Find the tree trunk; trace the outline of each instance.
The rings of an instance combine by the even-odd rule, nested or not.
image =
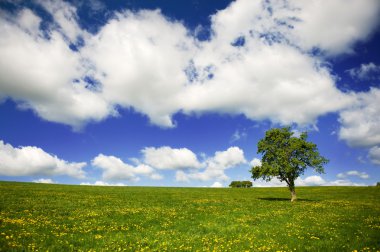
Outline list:
[[[296,192],[294,187],[292,187],[291,189],[290,187],[291,197],[291,202],[293,202],[297,200]]]

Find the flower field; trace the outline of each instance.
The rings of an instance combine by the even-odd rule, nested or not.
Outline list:
[[[25,183],[0,182],[0,251],[356,251],[380,251],[380,187],[305,187],[296,189],[300,200],[294,203],[289,202],[289,191],[285,188],[225,188],[221,189],[207,188],[108,187],[57,185]]]

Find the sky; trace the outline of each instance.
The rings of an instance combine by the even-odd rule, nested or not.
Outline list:
[[[317,144],[320,154],[330,160],[323,175],[308,169],[295,183],[299,186],[364,186],[376,184],[380,179],[380,0],[324,0],[302,1],[283,0],[187,1],[163,0],[86,1],[82,0],[63,1],[45,0],[28,1],[0,0],[0,180],[46,183],[102,185],[201,187],[227,187],[232,180],[251,180],[250,167],[260,165],[261,156],[257,152],[257,144],[269,128],[289,126],[297,137],[303,130],[308,132],[308,140]],[[286,186],[276,179],[269,182],[255,180],[253,186]]]

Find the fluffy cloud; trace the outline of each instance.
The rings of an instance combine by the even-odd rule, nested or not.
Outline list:
[[[350,1],[340,0],[328,1],[318,0],[316,1],[290,1],[290,7],[294,14],[293,18],[294,22],[289,23],[295,28],[291,30],[293,38],[293,42],[297,43],[304,48],[310,50],[315,47],[325,51],[329,54],[335,55],[337,54],[351,52],[353,44],[358,41],[365,41],[372,33],[379,20],[380,12],[380,3],[376,0],[354,0]],[[289,15],[285,16],[280,11],[279,21],[289,22]]]
[[[298,178],[295,182],[296,185],[299,186],[317,186],[326,185],[327,182],[320,176],[314,175],[313,176],[309,176],[304,179],[300,178]]]
[[[323,185],[326,186],[366,186],[366,184],[362,183],[355,183],[351,181],[346,179],[347,180],[337,180],[329,182]]]
[[[1,35],[0,40],[0,96],[9,97],[18,102],[21,108],[34,110],[39,116],[47,120],[71,125],[78,130],[84,122],[92,120],[99,121],[111,114],[115,113],[112,107],[107,103],[99,92],[88,87],[84,77],[88,71],[80,54],[71,50],[65,38],[59,31],[50,30],[48,40],[38,28],[40,24],[40,18],[29,10],[23,10],[14,19],[0,17],[0,31]]]
[[[152,123],[166,127],[174,126],[170,116],[180,109],[180,94],[187,80],[184,70],[189,61],[195,47],[192,38],[188,37],[188,31],[181,23],[168,21],[159,11],[141,11],[137,13],[127,12],[118,14],[116,19],[110,20],[97,34],[87,41],[88,45],[83,49],[83,53],[95,64],[97,73],[95,77],[103,84],[102,89],[103,95],[106,99],[123,107],[132,107],[136,110],[149,116]]]
[[[255,158],[251,160],[250,163],[250,164],[252,167],[261,166],[262,164],[261,160],[257,158]]]
[[[34,180],[31,182],[37,183],[52,184],[56,183],[51,179],[47,179],[41,178],[40,179]]]
[[[138,181],[139,179],[138,175],[146,176],[152,179],[161,179],[162,177],[161,175],[157,174],[153,168],[149,166],[144,164],[140,164],[136,166],[133,166],[123,162],[121,159],[114,156],[108,156],[100,154],[92,160],[92,165],[102,170],[102,178],[105,180],[110,180],[112,181],[117,180],[121,180]]]
[[[172,117],[177,111],[189,114],[209,112],[243,114],[249,119],[258,120],[268,119],[276,123],[314,124],[320,115],[341,110],[353,102],[353,97],[339,91],[335,86],[335,80],[329,69],[323,66],[323,58],[318,58],[309,53],[315,47],[329,56],[349,51],[354,43],[367,38],[378,20],[380,3],[376,0],[326,1],[261,1],[240,0],[211,16],[211,39],[201,42],[180,22],[169,20],[158,11],[123,12],[117,13],[95,34],[88,33],[78,25],[76,9],[67,2],[53,1],[38,1],[52,16],[55,22],[46,30],[40,30],[41,18],[28,9],[21,10],[16,17],[0,17],[0,44],[0,96],[13,98],[22,108],[31,109],[46,120],[67,124],[77,129],[89,121],[100,121],[108,117],[117,115],[117,108],[131,108],[148,116],[152,123],[164,127],[175,127]]]
[[[347,71],[352,78],[355,78],[361,80],[380,80],[380,66],[377,65],[371,62],[367,64],[361,64],[360,67],[347,70]]]
[[[380,148],[379,146],[375,146],[371,148],[369,152],[369,158],[370,158],[372,163],[379,165],[380,165]]]
[[[215,188],[222,188],[223,187],[222,183],[218,182],[214,182],[210,187]]]
[[[362,179],[368,179],[369,177],[369,175],[368,174],[364,172],[360,172],[355,170],[353,170],[346,172],[337,174],[337,178],[344,179],[348,177],[349,176],[353,176],[358,177]]]
[[[214,156],[210,158],[203,162],[204,170],[196,172],[192,172],[186,173],[183,171],[177,171],[176,176],[176,181],[181,181],[198,180],[202,181],[217,180],[224,181],[228,180],[228,176],[223,172],[227,169],[232,168],[240,164],[246,163],[243,150],[237,147],[231,147],[224,151],[217,151]]]
[[[253,187],[285,187],[287,186],[285,182],[282,182],[277,179],[278,178],[274,178],[270,181],[267,181],[260,179],[253,181]]]
[[[102,181],[97,181],[94,183],[84,182],[80,183],[80,185],[84,185],[97,186],[127,186],[123,183],[109,183]]]
[[[291,44],[295,44],[305,50],[310,50],[314,48],[318,48],[330,54],[337,54],[350,51],[353,43],[360,40],[364,40],[371,34],[379,19],[380,3],[375,0],[354,0],[348,2],[344,0],[338,0],[326,2],[322,0],[312,1],[259,1],[241,0],[234,2],[227,8],[212,16],[212,27],[216,37],[220,37],[223,40],[228,40],[232,42],[237,37],[251,33],[268,38],[273,42],[280,40],[284,40]]]
[[[72,163],[58,158],[57,156],[47,153],[40,148],[33,146],[15,147],[0,140],[0,175],[9,176],[18,176],[41,175],[67,175],[76,178],[85,178],[85,173],[82,169],[86,166],[85,162],[78,163],[72,162]]]
[[[341,126],[339,132],[339,137],[347,142],[350,146],[363,147],[371,147],[380,144],[380,89],[376,88],[372,88],[368,93],[359,93],[355,95],[356,101],[347,109],[340,113],[340,120]]]
[[[172,147],[164,146],[159,148],[149,147],[143,149],[142,152],[144,156],[143,161],[147,164],[155,168],[164,170],[165,169],[173,170],[190,168],[194,168],[196,169],[202,167],[198,160],[195,154],[190,150],[186,148],[173,149]]]
[[[365,186],[365,184],[361,183],[354,183],[347,179],[343,179],[331,181],[327,181],[320,176],[314,175],[304,178],[304,179],[300,177],[296,179],[295,184],[297,186]],[[253,187],[285,187],[287,186],[285,182],[281,182],[276,178],[275,178],[268,182],[267,182],[263,180],[257,180],[253,182]]]

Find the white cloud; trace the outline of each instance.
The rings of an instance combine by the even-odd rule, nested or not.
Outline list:
[[[337,174],[337,178],[344,179],[348,177],[349,176],[353,176],[358,177],[362,179],[368,179],[369,177],[369,175],[365,172],[361,172],[354,170],[350,170],[352,171],[349,171],[342,173]]]
[[[252,182],[253,183],[253,187],[285,187],[287,186],[285,182],[282,182],[277,179],[278,178],[274,178],[270,181],[266,181],[262,179],[259,179]]]
[[[354,78],[361,80],[380,80],[380,66],[377,65],[372,62],[371,62],[367,64],[361,64],[360,67],[347,70],[347,71],[353,79]]]
[[[41,22],[41,18],[40,18],[34,14],[31,10],[27,9],[23,9],[18,15],[18,24],[21,29],[30,34],[36,35],[40,35],[40,32],[39,27]]]
[[[171,115],[179,110],[181,101],[180,93],[187,82],[184,70],[191,58],[195,45],[192,38],[188,36],[188,31],[181,23],[168,21],[159,11],[141,11],[137,13],[127,12],[119,13],[116,19],[110,20],[97,34],[87,41],[88,45],[83,49],[83,53],[95,64],[97,73],[96,77],[102,84],[103,95],[107,100],[126,108],[132,107],[136,110],[149,116],[152,123],[166,127],[175,126],[171,119]]]
[[[165,170],[165,169],[172,170],[191,168],[196,169],[202,167],[198,160],[195,154],[191,150],[184,148],[175,149],[167,146],[164,146],[159,148],[149,147],[143,149],[142,152],[144,156],[143,160],[147,164],[155,168]]]
[[[222,188],[223,186],[223,184],[219,182],[215,182],[209,187],[216,188]]]
[[[81,29],[78,24],[77,20],[78,18],[76,12],[77,11],[75,7],[64,1],[44,0],[37,0],[41,6],[52,15],[54,20],[59,27],[58,29],[70,42],[75,44],[78,38],[79,37],[83,37],[87,35],[86,31]]]
[[[54,30],[49,32],[50,39],[43,37],[38,29],[40,19],[30,11],[24,10],[13,22],[0,16],[0,45],[0,96],[9,97],[18,102],[21,108],[34,110],[38,115],[46,120],[71,125],[78,130],[86,121],[99,121],[115,113],[111,105],[104,100],[101,93],[87,88],[83,78],[88,70],[81,55],[71,50],[64,38],[58,31]]]
[[[304,179],[300,177],[296,179],[295,184],[297,186],[366,186],[366,184],[362,183],[355,183],[347,179],[343,179],[331,181],[324,180],[321,176],[313,175],[305,178]],[[285,187],[287,186],[285,182],[280,182],[277,178],[273,178],[271,181],[267,182],[261,179],[253,182],[253,187]]]
[[[80,185],[84,185],[97,186],[126,186],[126,184],[122,183],[118,182],[120,183],[110,183],[102,181],[97,181],[94,183],[84,182],[80,183]]]
[[[329,69],[323,66],[323,60],[306,52],[316,47],[331,55],[349,51],[355,42],[367,39],[378,19],[379,1],[374,0],[330,1],[290,1],[289,5],[281,1],[264,2],[245,0],[240,0],[211,16],[212,37],[207,41],[199,42],[181,22],[169,20],[158,11],[123,12],[117,13],[94,35],[86,32],[78,25],[76,9],[67,2],[53,1],[42,1],[38,2],[53,16],[56,25],[51,25],[48,32],[51,39],[42,36],[39,27],[41,19],[29,10],[23,10],[13,19],[0,18],[0,34],[0,96],[13,98],[22,108],[32,109],[45,120],[67,124],[78,129],[89,121],[100,121],[117,114],[116,108],[131,108],[148,116],[152,123],[164,127],[175,127],[171,116],[179,111],[188,114],[210,112],[225,113],[234,115],[241,114],[252,120],[268,119],[276,123],[315,124],[318,117],[326,113],[338,111],[352,103],[353,97],[341,92],[335,86],[335,80]],[[73,43],[82,36],[85,44],[76,51],[70,49],[68,44]],[[245,42],[239,47],[230,44],[240,36]],[[92,85],[85,81],[90,76],[98,84]]]
[[[349,1],[343,0],[326,1],[320,0],[315,1],[291,1],[292,12],[298,21],[290,23],[295,27],[291,31],[293,37],[293,41],[308,50],[317,47],[333,55],[350,52],[355,42],[365,40],[371,35],[379,21],[380,11],[380,3],[376,0],[353,0]],[[289,15],[281,17],[284,13],[280,11],[280,21],[288,21]]]
[[[302,177],[297,178],[295,182],[296,186],[318,186],[325,185],[327,183],[321,176],[313,175],[311,176],[309,176],[304,179],[300,178]]]
[[[236,130],[231,137],[230,143],[231,141],[231,143],[234,142],[238,141],[238,140],[247,138],[247,134],[244,129],[243,131]]]
[[[376,146],[372,147],[369,151],[369,157],[372,163],[379,165],[380,165],[380,148],[379,146]]]
[[[123,162],[121,159],[114,156],[108,156],[100,154],[92,160],[92,165],[102,170],[102,178],[105,180],[109,180],[113,181],[116,180],[120,180],[139,181],[139,175],[148,177],[152,179],[162,179],[162,176],[155,172],[153,168],[145,164],[140,164],[136,166],[133,166]]]
[[[34,180],[31,182],[37,183],[52,184],[57,183],[51,179],[47,179],[41,178],[40,179]]]
[[[356,101],[347,109],[340,113],[340,120],[341,126],[339,132],[339,138],[346,141],[350,146],[363,147],[371,147],[380,144],[380,89],[376,88],[371,88],[370,92],[362,93],[358,93],[355,95]]]
[[[186,173],[182,171],[177,171],[176,176],[176,181],[183,181],[198,180],[202,181],[217,180],[224,181],[228,180],[228,176],[223,172],[227,169],[233,168],[240,164],[246,163],[243,150],[237,147],[231,147],[224,151],[217,151],[214,156],[204,161],[202,164],[205,168],[203,170],[196,172],[192,172]]]
[[[334,180],[336,181],[332,181],[325,184],[325,186],[366,186],[366,184],[362,183],[355,183],[349,180]]]
[[[85,162],[78,163],[70,162],[60,159],[56,156],[46,152],[40,148],[33,146],[13,147],[11,144],[7,144],[0,140],[0,175],[9,176],[18,176],[41,175],[67,175],[76,178],[85,178],[85,173],[82,169],[86,166]]]
[[[261,166],[262,164],[261,160],[257,158],[253,158],[250,163],[251,166],[254,167]]]

